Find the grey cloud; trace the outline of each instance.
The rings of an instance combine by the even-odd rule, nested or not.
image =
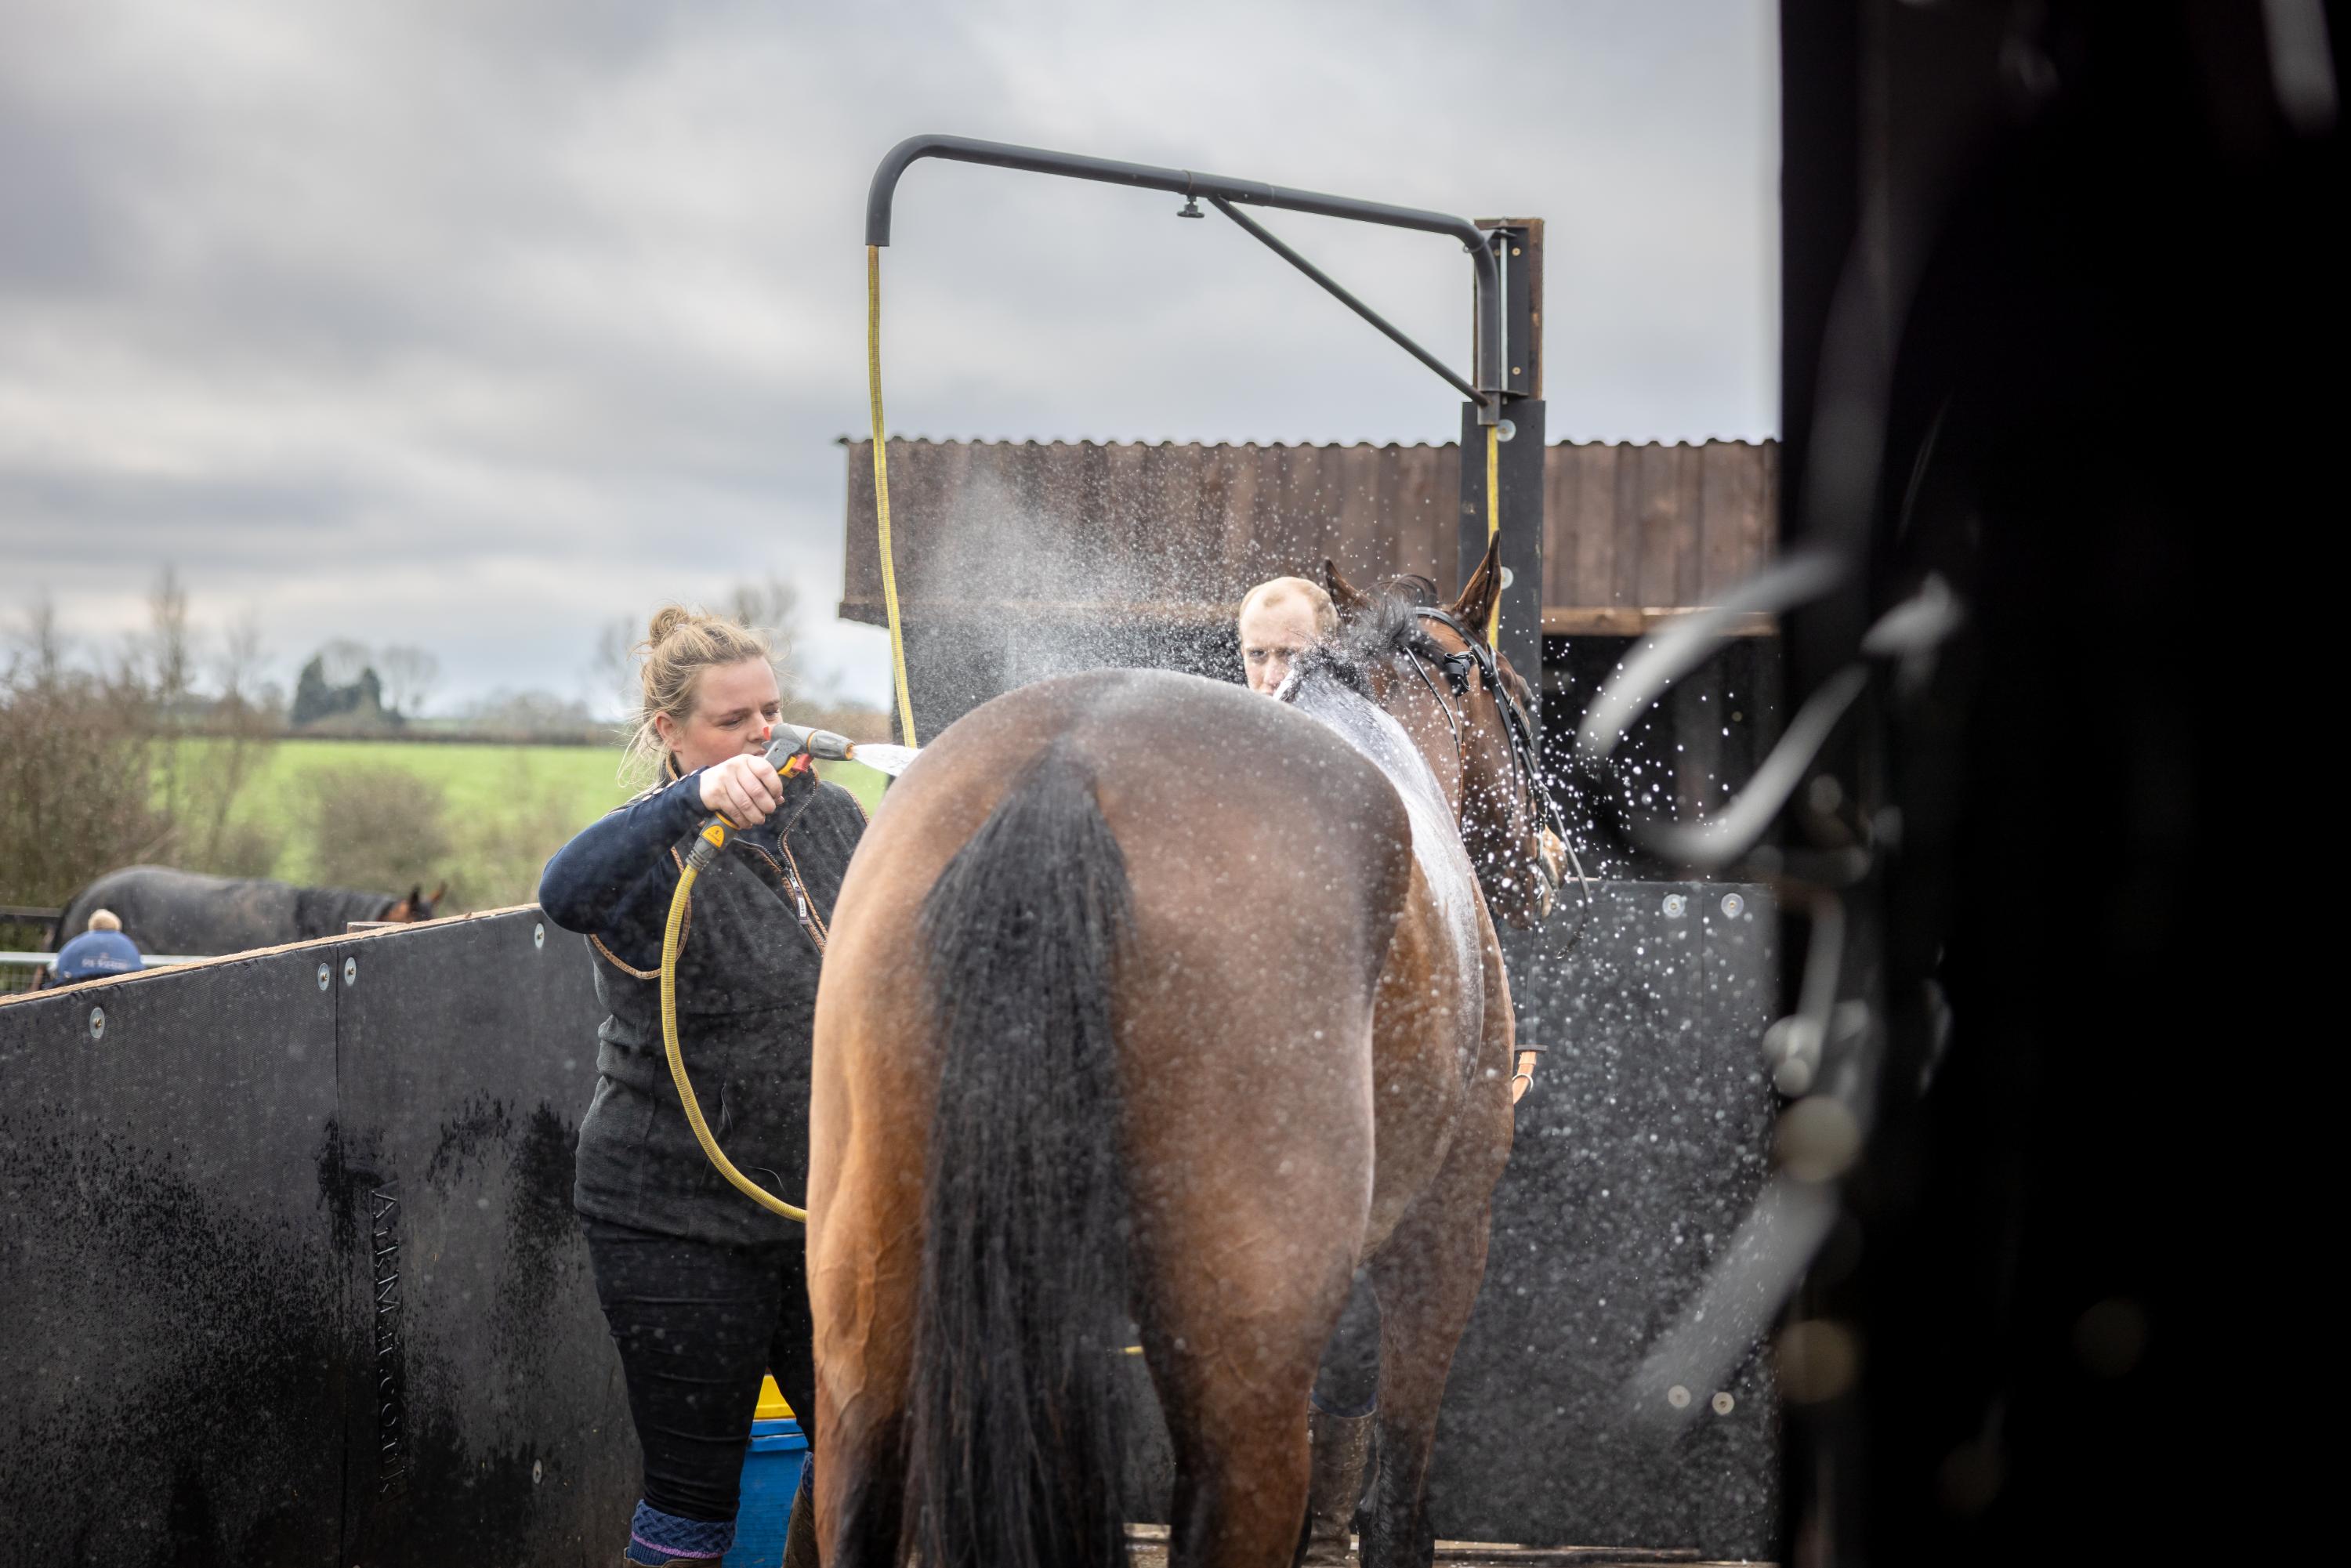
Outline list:
[[[665,595],[716,597],[733,578],[785,571],[820,611],[838,598],[842,457],[831,438],[864,431],[862,204],[872,163],[901,134],[935,129],[1092,151],[1462,211],[1550,218],[1551,425],[1555,434],[1667,438],[1769,433],[1774,228],[1770,7],[1757,0],[1680,6],[1207,4],[1176,10],[1056,4],[647,6],[618,0],[407,5],[0,4],[0,30],[41,45],[0,53],[0,601],[46,588],[86,636],[113,635],[139,608],[124,579],[177,560],[202,617],[262,605],[287,669],[325,634],[434,642],[455,695],[516,683],[579,689],[597,625]],[[884,269],[891,426],[935,434],[1178,439],[1448,439],[1458,418],[1450,392],[1227,225],[1175,223],[1167,198],[933,164],[909,173]],[[1467,263],[1443,242],[1279,214],[1268,221],[1451,360],[1467,360]],[[826,622],[805,645],[868,697],[884,693],[878,634]]]

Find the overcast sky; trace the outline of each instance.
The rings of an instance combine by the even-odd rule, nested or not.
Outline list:
[[[864,433],[862,199],[874,162],[899,137],[929,130],[1019,141],[1481,215],[1548,218],[1548,416],[1552,439],[1757,437],[1776,433],[1777,67],[1768,0],[1312,5],[1284,1],[657,5],[633,0],[215,4],[0,0],[0,611],[15,617],[44,591],[86,650],[134,626],[156,570],[176,563],[203,624],[256,611],[279,681],[328,637],[429,645],[445,666],[440,708],[504,685],[590,696],[597,628],[773,572],[799,587],[809,664],[851,695],[884,699],[882,634],[839,622],[845,434]],[[1222,219],[1177,224],[1171,196],[930,162],[904,180],[884,269],[884,386],[893,434],[1008,438],[1421,441],[1456,434],[1457,395]],[[1275,213],[1264,220],[1447,360],[1468,363],[1468,264],[1448,241]]]

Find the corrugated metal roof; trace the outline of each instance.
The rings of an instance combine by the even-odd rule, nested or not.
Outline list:
[[[1251,584],[1281,572],[1314,572],[1326,555],[1359,580],[1401,571],[1429,575],[1448,593],[1457,586],[1458,445],[945,442],[892,437],[889,444],[893,538],[900,596],[911,614],[951,615],[1025,604],[1064,613],[1147,606],[1161,618],[1223,615]],[[1544,622],[1546,631],[1637,632],[1660,617],[1709,602],[1763,562],[1777,538],[1778,444],[1709,441],[1695,444],[1561,443],[1545,451]],[[869,442],[843,442],[847,470],[845,617],[881,620]]]

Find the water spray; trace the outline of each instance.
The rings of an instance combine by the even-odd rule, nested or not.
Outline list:
[[[780,772],[799,753],[818,760],[855,761],[892,778],[899,777],[919,753],[919,747],[876,742],[854,742],[837,732],[780,722],[772,727],[773,739],[766,758]]]

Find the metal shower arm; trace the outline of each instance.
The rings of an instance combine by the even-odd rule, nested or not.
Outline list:
[[[1488,234],[1462,217],[1429,211],[1269,185],[1263,183],[946,135],[915,135],[898,143],[883,158],[872,177],[867,204],[866,245],[888,246],[896,182],[909,165],[923,158],[937,158],[1167,192],[1190,199],[1207,198],[1222,208],[1228,203],[1288,210],[1456,237],[1470,254],[1475,273],[1476,340],[1473,395],[1493,406],[1505,388],[1500,371],[1501,304],[1499,269]],[[1322,277],[1309,272],[1458,387],[1461,381]]]
[[[1238,226],[1280,256],[1473,402],[1491,405],[1494,400],[1480,391],[1263,226],[1238,210],[1222,196],[1211,196],[1211,204]]]

